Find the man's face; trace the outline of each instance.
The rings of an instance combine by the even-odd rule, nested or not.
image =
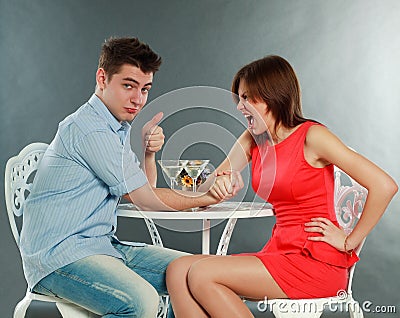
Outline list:
[[[152,85],[153,73],[144,73],[137,67],[128,64],[124,64],[118,73],[114,74],[110,79],[103,69],[98,69],[96,76],[97,85],[96,94],[103,102],[116,119],[120,122],[125,121],[132,121],[141,110],[147,101],[149,91]]]

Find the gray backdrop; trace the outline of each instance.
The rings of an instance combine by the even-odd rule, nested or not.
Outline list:
[[[156,74],[155,83],[150,95],[150,100],[176,89],[189,86],[206,85],[229,89],[233,75],[244,64],[268,54],[278,54],[288,59],[297,71],[302,86],[304,113],[323,122],[348,144],[388,171],[396,180],[400,180],[399,156],[400,72],[398,55],[400,50],[400,2],[396,0],[372,1],[310,1],[171,1],[19,0],[0,0],[0,126],[0,164],[3,172],[7,158],[16,154],[27,144],[35,141],[50,142],[57,128],[57,123],[88,99],[94,88],[98,53],[103,40],[111,35],[124,36],[137,36],[152,46],[165,59],[160,71]],[[398,246],[400,224],[398,213],[400,203],[397,196],[378,225],[369,236],[355,275],[354,290],[357,300],[372,302],[371,310],[383,305],[396,305],[397,315],[370,313],[366,317],[397,317],[400,311],[399,271],[400,253]],[[0,317],[11,317],[14,306],[23,296],[26,288],[19,255],[6,218],[3,183],[1,183],[0,200],[1,265],[0,274]],[[230,252],[254,251],[262,247],[269,235],[273,220],[247,221],[239,222],[233,237]],[[200,233],[187,234],[161,229],[166,245],[191,252],[200,252]],[[144,225],[125,219],[120,225],[119,234],[122,238],[149,241]],[[40,309],[39,305],[29,308],[29,317],[58,317],[53,308]],[[215,166],[222,160],[223,154],[217,151],[208,155]],[[201,118],[199,114],[189,112],[181,121],[195,122]],[[216,238],[222,230],[222,224],[213,229],[212,250],[217,246]],[[164,126],[167,136],[181,123],[176,121]],[[199,157],[204,155],[197,148],[191,155]],[[236,126],[233,133],[238,135],[242,129]],[[257,313],[262,318],[270,315]]]

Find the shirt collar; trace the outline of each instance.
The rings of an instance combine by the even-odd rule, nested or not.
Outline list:
[[[121,123],[116,119],[105,105],[97,95],[93,94],[88,101],[88,102],[97,113],[106,120],[114,132],[118,132],[119,130],[128,131],[131,127],[129,123],[125,121]]]

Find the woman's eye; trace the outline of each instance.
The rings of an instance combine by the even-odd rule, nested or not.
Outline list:
[[[243,105],[244,104],[248,101],[248,97],[246,95],[242,95],[241,99],[240,97],[240,101]]]

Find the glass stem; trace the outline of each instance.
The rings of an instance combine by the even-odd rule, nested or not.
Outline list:
[[[193,192],[196,192],[197,188],[197,178],[193,178]]]
[[[174,189],[174,185],[175,181],[173,178],[170,178],[170,185],[171,189]]]
[[[193,182],[193,188],[192,186],[193,192],[196,192],[197,188],[197,178],[192,178]],[[198,207],[194,207],[193,209],[192,207],[192,212],[196,212],[198,209]]]

